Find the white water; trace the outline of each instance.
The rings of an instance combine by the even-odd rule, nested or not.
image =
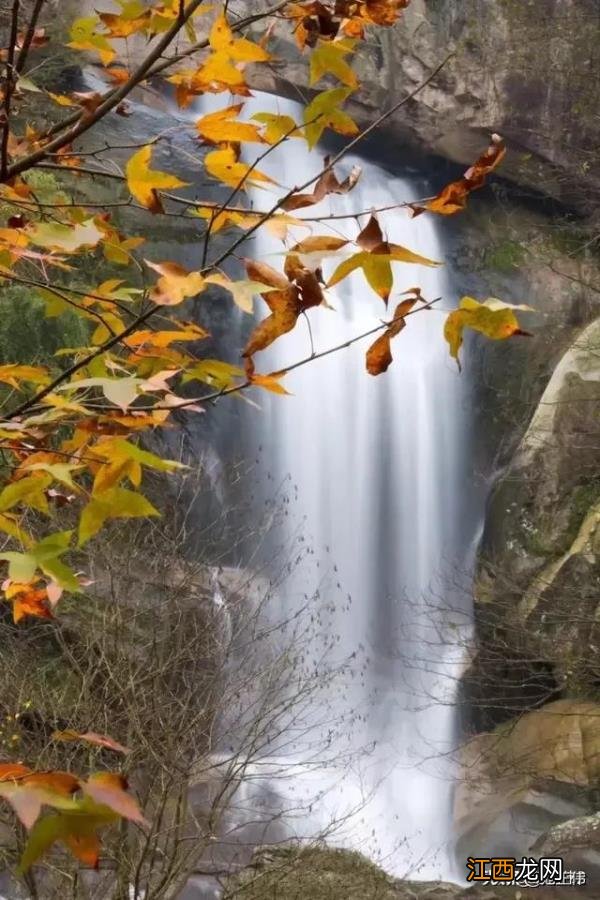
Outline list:
[[[376,857],[391,873],[421,877],[452,877],[454,869],[450,853],[452,768],[446,757],[455,741],[455,713],[451,700],[461,660],[450,608],[460,605],[452,574],[463,571],[476,524],[463,497],[469,478],[465,465],[468,422],[462,399],[463,385],[443,339],[443,312],[433,311],[411,316],[403,333],[393,341],[394,361],[386,374],[375,378],[365,372],[364,354],[372,338],[298,369],[284,378],[291,397],[257,396],[263,410],[254,417],[271,486],[283,484],[290,505],[279,541],[311,548],[289,577],[281,603],[288,611],[301,606],[316,590],[329,609],[339,661],[356,654],[354,671],[347,673],[315,712],[310,748],[300,740],[286,746],[285,759],[272,757],[260,776],[281,799],[297,807],[298,796],[315,797],[310,813],[287,826],[303,836],[327,827],[333,819],[346,819],[331,839]],[[326,294],[334,310],[319,308],[308,311],[317,353],[373,327],[389,314],[360,271]],[[415,198],[411,183],[357,157],[348,157],[336,168],[345,175],[356,162],[364,168],[360,182],[349,195],[330,197],[321,204],[299,212],[299,216],[352,213]],[[425,215],[412,222],[402,209],[378,216],[388,239],[436,260],[444,257],[433,219]],[[286,190],[319,171],[319,152],[308,153],[304,141],[291,139],[259,165]],[[393,312],[400,292],[418,284],[427,300],[440,296],[445,310],[456,302],[444,270],[397,263],[390,308]],[[283,368],[311,352],[307,324],[301,320],[296,329],[255,359],[260,372]],[[332,746],[347,761],[320,766],[306,762],[331,721],[343,717],[344,723]],[[282,268],[282,244],[262,228],[246,254]],[[299,118],[299,107],[263,94],[246,105],[245,116],[257,110],[279,112]],[[313,234],[357,235],[357,222],[352,217],[313,225]],[[274,192],[254,189],[251,196],[256,208],[269,208]],[[250,789],[239,802],[252,806],[257,795]],[[324,262],[326,276],[338,259]],[[290,242],[309,233],[300,229]],[[260,300],[260,317],[268,311]]]

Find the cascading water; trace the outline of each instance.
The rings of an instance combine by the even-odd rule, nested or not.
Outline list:
[[[410,316],[405,330],[393,343],[394,362],[386,374],[375,378],[365,372],[364,353],[373,337],[290,372],[283,380],[292,397],[260,397],[262,409],[254,418],[271,484],[288,483],[291,501],[281,542],[299,540],[312,551],[292,571],[280,601],[290,611],[316,592],[331,606],[339,659],[355,658],[360,672],[348,670],[326,701],[333,717],[342,705],[351,711],[345,734],[338,738],[341,759],[356,751],[355,763],[324,766],[305,765],[302,742],[286,742],[287,777],[278,781],[274,764],[271,787],[284,801],[290,786],[295,799],[302,788],[316,797],[302,835],[325,827],[333,819],[344,821],[333,840],[377,857],[389,871],[421,877],[453,877],[449,851],[452,772],[448,757],[455,740],[454,683],[461,661],[456,632],[466,620],[449,612],[460,605],[453,574],[464,570],[477,521],[467,500],[469,477],[464,464],[468,427],[460,377],[443,341],[443,313],[433,310]],[[304,320],[255,360],[261,372],[283,369],[314,351],[318,353],[370,329],[389,313],[358,271],[327,293],[332,309],[318,308],[309,311],[311,334]],[[354,238],[359,230],[353,214],[415,198],[409,182],[359,158],[346,157],[340,167],[362,166],[362,179],[349,195],[330,197],[297,216],[337,215],[312,225],[312,233]],[[444,258],[432,219],[426,215],[412,222],[403,209],[393,209],[378,215],[386,237],[432,259]],[[259,164],[285,190],[318,172],[323,154],[309,153],[303,140],[288,140]],[[401,292],[417,284],[426,299],[443,298],[439,305],[445,309],[453,303],[444,270],[397,263],[390,312]],[[262,228],[247,254],[281,269],[283,245]],[[299,105],[263,94],[245,104],[245,117],[259,110],[290,115],[300,122]],[[274,199],[271,191],[253,190],[252,199],[257,208],[268,208]],[[316,736],[326,737],[327,724],[315,709]],[[326,275],[339,260],[324,260]],[[296,241],[309,232],[293,230]]]

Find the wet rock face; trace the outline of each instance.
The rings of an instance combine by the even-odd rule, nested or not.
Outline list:
[[[512,151],[502,166],[503,176],[557,198],[580,210],[591,212],[600,194],[600,161],[597,152],[600,134],[600,121],[595,113],[595,99],[600,82],[600,8],[594,0],[468,0],[458,3],[441,0],[413,0],[395,27],[374,31],[356,61],[362,84],[354,109],[359,118],[367,122],[422,83],[436,66],[452,52],[441,73],[393,117],[388,129],[399,148],[407,143],[457,162],[470,164],[483,147],[488,132],[497,131],[505,136]],[[307,84],[306,63],[290,42],[275,41],[276,65],[256,72],[257,86],[297,97]],[[252,6],[246,1],[238,7]]]

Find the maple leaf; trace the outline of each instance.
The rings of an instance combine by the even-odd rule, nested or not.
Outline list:
[[[243,104],[239,103],[206,115],[194,123],[199,134],[204,140],[217,144],[229,142],[264,142],[257,126],[247,122],[240,122],[236,119],[243,108]]]
[[[515,314],[515,310],[532,311],[532,308],[526,305],[514,305],[503,302],[495,298],[489,298],[482,303],[471,297],[466,296],[461,299],[458,309],[451,312],[447,317],[444,329],[444,335],[449,345],[451,357],[455,358],[460,369],[459,351],[463,341],[463,332],[466,327],[481,333],[492,340],[503,340],[516,335],[531,336],[528,332],[522,330]]]
[[[112,738],[108,736],[89,731],[82,733],[68,729],[61,731],[56,731],[52,733],[52,738],[58,741],[73,742],[82,741],[86,743],[126,755],[130,753],[130,749]]]
[[[158,280],[151,294],[151,298],[156,304],[168,306],[180,304],[184,299],[195,296],[204,290],[205,278],[198,272],[191,272],[178,264],[173,262],[154,263],[145,259],[146,264],[161,276]]]
[[[386,372],[393,359],[391,349],[391,340],[401,332],[406,326],[405,316],[410,312],[420,298],[416,296],[402,301],[396,307],[393,318],[384,331],[367,350],[366,357],[366,368],[369,374],[378,375]]]
[[[103,64],[106,65],[112,61],[116,54],[114,49],[108,41],[106,37],[96,32],[97,25],[99,24],[99,16],[81,17],[74,21],[70,30],[70,42],[66,45],[74,49],[85,50],[97,52]]]
[[[319,177],[316,182],[312,193],[299,193],[293,194],[280,205],[286,212],[299,209],[319,203],[330,194],[345,194],[352,190],[360,178],[361,170],[360,166],[354,166],[349,175],[341,183],[332,168],[328,168],[330,163],[330,157],[326,156],[324,162],[326,169]]]
[[[345,58],[354,48],[354,42],[345,40],[333,42],[323,42],[312,52],[310,60],[310,84],[314,85],[326,74],[332,74],[349,87],[353,89],[358,86],[358,79],[352,68]]]
[[[140,494],[120,487],[113,487],[92,499],[82,511],[79,526],[79,543],[80,547],[99,531],[108,519],[117,518],[135,518],[160,515],[158,511],[147,499]]]
[[[152,145],[146,145],[130,157],[125,168],[128,187],[132,195],[145,207],[154,213],[163,212],[163,207],[157,191],[186,186],[187,183],[172,175],[158,170],[149,169],[152,151]]]
[[[26,616],[49,619],[53,618],[46,586],[43,582],[34,581],[27,583],[11,582],[2,586],[7,600],[12,601],[13,607],[13,621],[17,624]]]
[[[433,198],[422,204],[418,203],[409,204],[412,216],[415,217],[426,211],[430,211],[443,215],[452,215],[465,208],[469,194],[484,185],[487,176],[500,164],[506,153],[506,148],[503,140],[498,134],[492,134],[491,143],[487,149],[471,168],[470,167],[460,179],[447,185]]]
[[[0,796],[10,803],[22,823],[27,829],[31,829],[38,819],[43,805],[48,805],[60,809],[74,809],[73,795],[79,788],[81,782],[74,776],[62,771],[36,772],[19,763],[2,763],[0,767]]]
[[[57,805],[57,811],[38,819],[31,829],[19,866],[20,873],[24,873],[56,842],[63,842],[79,860],[88,866],[97,867],[100,848],[99,829],[123,818],[133,821],[140,825],[147,825],[134,797],[127,792],[127,783],[123,776],[109,771],[91,774],[87,781],[76,780],[80,795],[62,808]],[[59,773],[48,773],[51,777]]]
[[[263,47],[244,38],[236,38],[233,33],[223,12],[216,19],[210,31],[209,42],[212,49],[225,54],[228,58],[237,62],[262,62],[270,59],[270,55]]]
[[[276,184],[274,180],[264,173],[255,168],[239,161],[239,149],[228,146],[221,149],[211,151],[205,157],[204,162],[206,170],[211,176],[234,188],[241,186],[244,190],[253,185],[259,186],[263,183]]]
[[[47,384],[50,380],[50,376],[47,368],[36,366],[22,365],[14,363],[0,366],[0,381],[5,383],[16,389],[22,389],[21,382],[29,382],[37,384]]]
[[[93,217],[80,223],[72,224],[65,224],[58,222],[38,223],[27,227],[26,232],[32,243],[50,250],[58,250],[68,253],[73,253],[84,247],[88,248],[95,247],[102,238],[104,233],[97,227]]]
[[[247,361],[247,371],[251,376],[253,372],[252,356],[258,351],[265,349],[279,337],[293,329],[301,313],[323,302],[323,296],[318,277],[315,273],[301,264],[297,257],[286,257],[286,274],[278,272],[265,263],[251,260],[245,260],[246,270],[250,278],[267,284],[272,290],[260,293],[271,311],[271,315],[257,325],[251,333],[242,355]]]
[[[392,262],[401,262],[432,266],[440,265],[440,263],[422,256],[402,246],[384,240],[377,218],[372,214],[369,221],[355,240],[362,250],[339,264],[327,283],[328,288],[338,283],[356,269],[361,268],[368,283],[376,291],[386,304],[393,285]]]
[[[244,370],[239,367],[226,362],[222,360],[212,359],[203,359],[197,363],[187,371],[183,377],[183,381],[199,380],[218,390],[224,390],[231,386],[239,379],[244,379]]]
[[[276,289],[266,284],[261,282],[250,280],[233,281],[223,274],[216,273],[206,277],[206,283],[215,284],[223,288],[232,294],[235,304],[246,313],[252,314],[253,310],[253,299],[255,295],[264,293]]]
[[[265,126],[263,137],[264,141],[270,144],[274,144],[281,140],[286,136],[300,138],[299,127],[293,118],[288,115],[283,115],[265,112],[260,112],[253,115],[252,119],[260,123]]]
[[[352,136],[358,134],[358,127],[349,115],[340,109],[341,104],[347,99],[352,92],[350,87],[327,90],[317,95],[305,108],[303,113],[304,123],[304,134],[310,149],[316,145],[325,129],[329,128],[344,136]]]
[[[110,34],[111,38],[126,38],[138,32],[148,30],[152,13],[136,0],[117,0],[121,9],[119,13],[98,13],[99,18]]]

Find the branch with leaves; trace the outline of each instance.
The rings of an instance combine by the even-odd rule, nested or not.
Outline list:
[[[33,365],[14,358],[0,363],[0,446],[3,467],[0,488],[0,560],[6,571],[1,590],[16,622],[56,617],[62,595],[79,593],[86,579],[74,562],[110,520],[158,517],[159,511],[141,491],[145,473],[178,471],[182,464],[144,449],[144,435],[171,425],[174,411],[199,412],[204,404],[252,388],[286,395],[285,373],[377,334],[366,354],[366,373],[380,377],[393,363],[392,347],[410,317],[432,307],[417,288],[399,293],[393,315],[368,330],[323,351],[311,351],[282,371],[258,373],[255,362],[267,348],[320,310],[342,282],[359,272],[384,307],[394,294],[396,265],[436,266],[441,264],[393,241],[382,226],[378,213],[403,206],[413,214],[457,214],[499,165],[506,151],[502,139],[495,134],[489,147],[464,175],[423,201],[340,213],[334,208],[337,196],[351,194],[362,173],[337,174],[345,155],[437,78],[448,59],[442,60],[414,91],[402,97],[361,131],[344,106],[360,87],[354,63],[372,30],[400,24],[408,0],[279,3],[235,21],[226,9],[194,0],[142,0],[75,20],[70,27],[68,48],[99,65],[104,88],[58,94],[36,83],[35,52],[60,43],[48,30],[51,14],[43,0],[35,0],[26,16],[23,3],[12,0],[7,46],[2,51],[0,170],[0,285],[17,284],[38,296],[48,317],[77,316],[86,328],[86,342]],[[0,764],[0,795],[10,802],[30,835],[22,862],[23,870],[59,840],[86,865],[98,861],[98,829],[118,820],[148,826],[117,772],[84,778],[60,771],[36,772],[17,759]],[[92,149],[84,141],[103,131],[111,116],[136,114],[126,103],[136,88],[158,78],[165,80],[182,110],[206,94],[222,97],[221,108],[181,124],[200,148],[198,164],[225,197],[191,200],[179,172],[160,168],[160,133],[141,144]],[[270,65],[275,33],[291,34],[299,53],[308,58],[310,86],[317,92],[299,118],[266,111],[247,116],[244,104],[250,94],[249,65]],[[202,353],[209,332],[190,306],[210,289],[252,316],[255,296],[265,302],[270,314],[253,327],[238,365]],[[523,334],[513,308],[494,299],[463,298],[446,319],[445,336],[457,362],[465,327],[497,340]],[[279,191],[267,169],[271,154],[287,142],[302,140],[311,151],[328,129],[348,140],[342,149],[302,183]],[[202,255],[196,270],[188,270],[175,261],[142,257],[145,216],[182,216],[197,232]],[[240,278],[239,248],[263,227],[282,242],[285,259],[281,271],[254,257],[244,260],[246,278]],[[273,202],[260,212],[241,199],[254,186],[277,191]],[[366,217],[368,222],[354,234],[314,233],[312,229]],[[72,740],[112,742],[100,729],[66,729]],[[123,168],[107,168],[104,153],[133,150]],[[142,234],[131,234],[120,209],[135,210]],[[114,194],[107,200],[87,199],[98,179]],[[232,233],[228,247],[214,253],[213,237]],[[133,48],[144,47],[136,67],[129,69]],[[250,144],[260,148],[250,163],[243,152]],[[191,382],[202,385],[198,398],[186,393]],[[90,260],[101,274],[90,284]]]

